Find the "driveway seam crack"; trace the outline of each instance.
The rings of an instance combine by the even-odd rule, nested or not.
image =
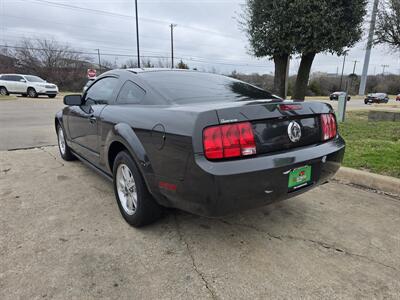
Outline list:
[[[335,253],[342,253],[349,256],[358,258],[366,260],[372,263],[374,263],[393,270],[399,273],[399,270],[394,267],[373,259],[367,256],[351,252],[341,247],[336,246],[332,244],[321,241],[310,239],[298,237],[290,235],[274,235],[269,232],[259,228],[255,226],[239,223],[232,223],[221,219],[220,221],[225,224],[232,226],[236,226],[248,228],[267,235],[271,238],[281,240],[281,241],[285,240],[293,240],[307,242],[312,244],[317,245],[329,250],[334,250]]]
[[[57,157],[50,152],[44,149],[46,148],[42,147],[39,147],[41,148],[37,148],[39,149],[46,153],[50,156],[58,163],[62,166],[64,166],[64,163],[60,162]]]
[[[205,277],[205,275],[199,270],[197,265],[193,254],[189,244],[185,238],[180,226],[177,215],[175,213],[174,216],[178,235],[180,240],[185,244],[186,250],[191,260],[192,265],[193,269],[201,280],[203,281],[204,285],[210,294],[213,300],[214,299],[218,299],[209,283]]]

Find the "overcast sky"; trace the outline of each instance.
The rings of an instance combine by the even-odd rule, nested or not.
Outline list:
[[[274,69],[273,63],[265,58],[257,60],[249,55],[248,44],[245,34],[239,29],[237,18],[242,10],[243,0],[139,0],[139,22],[141,55],[170,57],[170,22],[177,25],[174,32],[175,56],[184,60],[191,68],[196,67],[202,70],[210,71],[214,67],[217,72],[226,73],[236,70],[247,73],[272,73]],[[67,1],[57,0],[0,0],[0,44],[16,45],[21,38],[45,38],[54,39],[77,50],[91,53],[99,48],[103,58],[120,64],[136,54],[136,46],[134,0],[71,0]],[[393,54],[383,47],[373,48],[369,73],[381,73],[383,64],[390,65],[385,71],[400,74],[400,63],[399,54]],[[335,73],[341,70],[343,58],[331,55],[319,54],[314,62],[312,71]],[[353,72],[354,60],[358,60],[356,73],[361,74],[366,34],[362,41],[351,50],[347,59],[345,73]],[[292,60],[290,72],[295,74],[299,65],[298,60]]]

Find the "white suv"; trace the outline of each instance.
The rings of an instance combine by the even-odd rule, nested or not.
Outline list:
[[[12,74],[2,74],[0,77],[0,95],[16,94],[20,94],[24,96],[28,96],[34,98],[38,97],[40,95],[46,95],[51,98],[55,98],[58,93],[58,89],[57,85],[49,83],[37,76],[30,75]]]

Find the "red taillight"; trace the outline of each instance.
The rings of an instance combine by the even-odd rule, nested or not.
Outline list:
[[[216,126],[217,127],[210,127],[205,130],[203,134],[203,143],[206,157],[210,159],[215,159],[222,158],[223,156],[223,152],[222,137],[221,128]]]
[[[211,159],[233,158],[234,157],[246,156],[256,154],[256,146],[251,124],[248,121],[243,123],[240,123],[216,126],[206,128],[203,133],[203,141],[204,151],[206,158]]]
[[[325,141],[334,138],[337,134],[337,129],[336,120],[333,114],[322,114],[321,116],[322,136],[322,140]]]

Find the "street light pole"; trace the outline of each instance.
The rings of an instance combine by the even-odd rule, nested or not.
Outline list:
[[[138,9],[137,0],[135,0],[135,5],[136,21],[136,31],[137,47],[137,60],[138,68],[140,68],[140,58],[139,41],[139,35],[138,18]]]
[[[365,54],[364,63],[362,74],[359,91],[358,95],[365,95],[366,86],[368,71],[370,60],[371,51],[373,43],[373,39],[374,35],[376,20],[377,12],[378,8],[379,0],[374,0],[373,8],[371,17],[371,21],[370,26],[368,39],[367,46]]]
[[[178,26],[175,24],[170,24],[171,36],[171,60],[172,64],[171,67],[173,70],[174,66],[174,46],[173,41],[174,43],[173,38],[174,40],[173,35],[173,31],[174,27]]]

